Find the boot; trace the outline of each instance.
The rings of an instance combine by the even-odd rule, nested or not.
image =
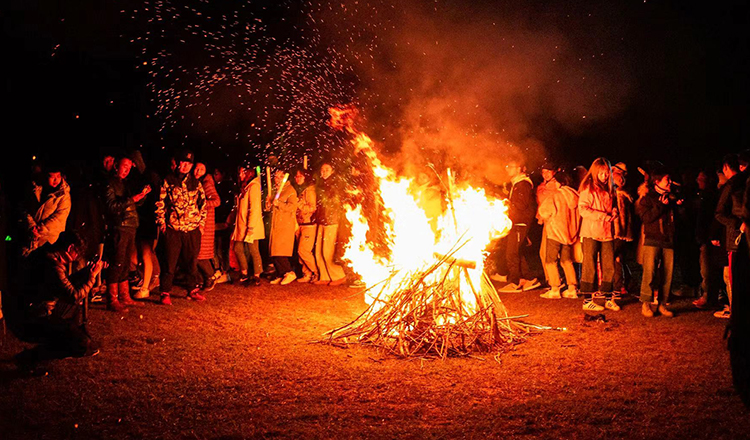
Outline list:
[[[107,284],[107,309],[111,311],[120,312],[126,311],[126,308],[119,302],[118,295],[118,284]]]
[[[672,311],[668,310],[664,303],[660,303],[658,307],[658,311],[662,316],[670,318],[674,316],[674,314]]]
[[[648,318],[652,318],[654,315],[653,311],[652,311],[650,303],[646,302],[642,302],[642,314],[643,316]]]
[[[127,280],[119,283],[119,295],[118,295],[120,303],[125,306],[133,306],[139,304],[132,300],[130,296],[129,282]]]

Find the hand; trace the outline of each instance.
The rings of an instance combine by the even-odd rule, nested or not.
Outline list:
[[[272,204],[274,207],[278,207],[279,206],[279,202],[278,199],[274,199]]]
[[[739,232],[745,233],[747,230],[747,225],[744,221],[740,226],[739,230],[741,231]]]
[[[669,203],[669,199],[668,194],[662,194],[659,199],[661,202],[661,203],[665,204],[665,205]]]
[[[39,238],[41,235],[41,229],[37,226],[36,226],[31,229],[31,232],[34,238]]]
[[[717,247],[720,246],[720,241],[718,240],[711,240],[711,243],[712,245]]]
[[[150,193],[151,191],[151,189],[149,185],[144,186],[144,187],[141,192],[144,196]]]
[[[98,275],[105,266],[106,263],[102,260],[98,260],[97,262],[93,263],[90,270],[91,270],[91,274],[95,276]]]
[[[678,199],[676,202],[677,205],[680,206],[684,203],[684,199]]]

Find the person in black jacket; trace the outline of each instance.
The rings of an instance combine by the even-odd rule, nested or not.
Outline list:
[[[672,180],[664,168],[656,167],[649,175],[648,192],[639,198],[636,205],[636,212],[642,220],[643,248],[642,253],[643,275],[641,285],[640,299],[642,303],[642,314],[646,317],[653,317],[654,313],[650,305],[654,298],[654,291],[659,292],[658,305],[658,312],[664,317],[672,317],[673,313],[666,306],[671,289],[672,276],[674,259],[674,243],[675,231],[674,216],[675,206],[683,201],[674,199],[670,193]],[[661,260],[661,279],[656,283],[655,274],[659,260]]]
[[[526,242],[529,228],[535,218],[536,210],[533,184],[525,172],[525,166],[517,161],[511,161],[506,167],[507,173],[511,180],[512,185],[509,197],[509,217],[514,224],[507,238],[506,251],[506,259],[508,274],[507,280],[508,284],[499,290],[502,292],[518,292],[535,289],[540,286],[539,281],[529,275],[528,263],[521,251]]]
[[[133,165],[131,159],[123,157],[118,160],[113,173],[105,186],[104,201],[109,227],[109,242],[106,248],[109,254],[110,267],[107,272],[107,309],[119,312],[125,311],[125,306],[137,304],[131,299],[128,279],[128,270],[132,256],[135,251],[135,236],[139,221],[136,205],[150,192],[150,187],[146,185],[139,194],[132,195],[125,181]]]
[[[728,180],[722,188],[715,214],[716,219],[725,227],[724,241],[729,263],[729,273],[732,274],[733,258],[740,245],[741,237],[743,232],[741,228],[743,224],[742,216],[743,212],[743,198],[747,177],[744,173],[740,172],[739,160],[737,155],[731,154],[724,157],[722,164],[722,173]],[[715,315],[718,317],[730,319],[733,297],[733,288],[728,288],[730,306]],[[730,276],[729,282],[733,284]]]

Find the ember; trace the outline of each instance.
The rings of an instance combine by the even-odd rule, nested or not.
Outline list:
[[[384,223],[382,227],[389,252],[388,256],[379,256],[372,239],[368,235],[371,216],[364,215],[360,205],[349,207],[346,218],[352,223],[352,237],[347,245],[344,257],[369,288],[364,296],[369,307],[356,321],[327,333],[332,343],[353,341],[375,345],[401,356],[442,357],[468,355],[473,352],[499,351],[523,340],[523,336],[514,330],[527,327],[509,317],[496,291],[484,272],[484,262],[487,246],[494,240],[507,234],[512,226],[505,201],[487,196],[483,189],[456,183],[450,169],[444,179],[443,211],[430,216],[420,204],[420,195],[412,179],[400,176],[381,162],[369,137],[355,128],[356,111],[350,107],[330,109],[332,127],[350,132],[355,151],[366,156],[376,183],[375,191],[382,204]]]

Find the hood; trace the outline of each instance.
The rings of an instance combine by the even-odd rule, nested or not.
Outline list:
[[[577,208],[579,195],[576,190],[570,187],[566,186],[562,186],[559,190],[566,204],[569,209],[573,209]]]

